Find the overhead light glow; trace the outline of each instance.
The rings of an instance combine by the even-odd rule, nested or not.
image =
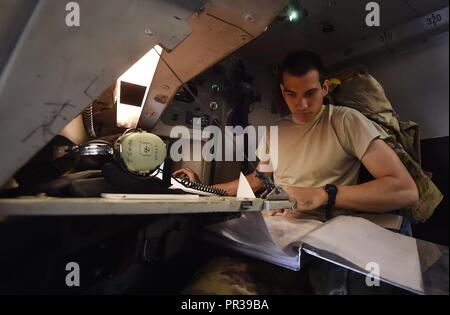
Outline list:
[[[117,126],[123,128],[135,128],[137,125],[146,99],[159,62],[162,49],[160,46],[156,45],[145,55],[124,73],[119,78],[117,82]],[[144,93],[139,93],[139,91],[145,91]]]
[[[297,20],[299,16],[298,12],[294,10],[289,14],[289,20],[290,22],[294,22],[297,21]]]

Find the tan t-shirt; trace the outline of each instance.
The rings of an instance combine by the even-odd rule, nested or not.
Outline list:
[[[323,107],[313,121],[305,124],[297,124],[290,118],[283,118],[278,125],[278,154],[271,150],[268,138],[274,141],[273,137],[264,136],[258,148],[257,156],[262,160],[268,159],[263,152],[267,152],[273,169],[275,184],[282,186],[309,187],[322,187],[327,184],[344,185],[354,185],[358,183],[361,160],[372,141],[381,136],[375,127],[366,117],[356,110],[346,107],[329,105]]]

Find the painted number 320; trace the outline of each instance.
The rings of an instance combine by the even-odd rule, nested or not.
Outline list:
[[[433,25],[434,26],[438,25],[442,20],[442,16],[439,14],[432,14],[428,17],[426,17],[427,25],[429,26]]]

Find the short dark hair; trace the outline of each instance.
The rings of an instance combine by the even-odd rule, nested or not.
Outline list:
[[[318,70],[320,78],[320,82],[322,85],[325,79],[324,72],[324,66],[320,57],[316,54],[312,52],[308,51],[296,51],[289,54],[285,59],[281,65],[279,73],[280,79],[281,84],[282,82],[282,77],[284,73],[287,73],[294,76],[301,76],[306,75],[309,71],[314,70]]]

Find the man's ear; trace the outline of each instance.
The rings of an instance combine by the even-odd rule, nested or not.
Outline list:
[[[322,87],[323,97],[325,97],[329,92],[329,80],[325,80],[323,84],[322,83]]]
[[[279,86],[280,88],[281,93],[283,96],[284,92],[284,87],[282,83],[281,82]]]

